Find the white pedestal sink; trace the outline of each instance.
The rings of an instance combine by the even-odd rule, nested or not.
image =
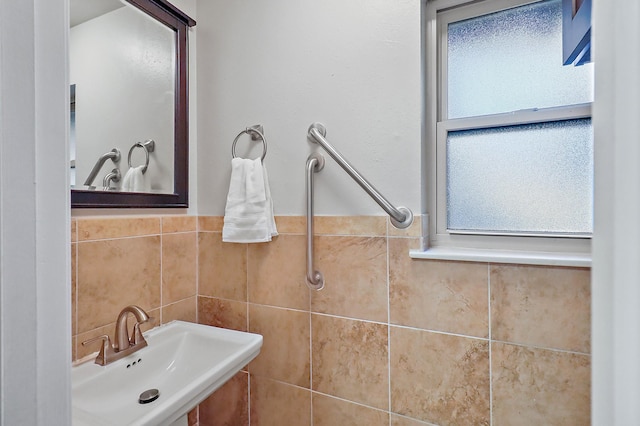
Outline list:
[[[181,424],[188,412],[222,385],[259,354],[262,343],[261,335],[178,321],[174,321],[144,333],[148,346],[128,356],[103,367],[88,361],[72,368],[72,406],[73,426],[113,426],[136,425],[160,426]],[[152,402],[142,404],[138,401],[142,393],[151,389],[157,389],[160,395]]]

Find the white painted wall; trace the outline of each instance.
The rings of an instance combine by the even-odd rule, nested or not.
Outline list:
[[[420,200],[420,149],[421,115],[420,42],[420,0],[322,0],[273,0],[265,1],[209,0],[198,2],[198,151],[199,214],[223,215],[230,175],[231,144],[237,134],[251,124],[263,124],[268,144],[268,153],[265,163],[268,169],[275,213],[279,215],[302,215],[305,211],[305,164],[307,156],[319,147],[307,141],[307,128],[314,121],[322,122],[328,129],[327,139],[385,196],[395,205],[405,205],[419,214]],[[331,215],[384,215],[383,211],[339,167],[330,157],[326,156],[327,166],[316,177],[316,213]],[[260,156],[260,146],[245,135],[238,143],[238,154]],[[250,154],[245,151],[251,144],[256,148]]]
[[[640,58],[637,53],[640,49],[640,30],[636,24],[640,19],[640,3],[623,0],[594,1],[593,34],[595,43],[593,55],[596,66],[595,102],[593,111],[595,136],[595,197],[592,296],[592,366],[592,425],[623,426],[640,424],[640,300],[640,119]]]
[[[156,142],[155,151],[150,154],[149,165],[145,177],[150,181],[151,189],[167,193],[173,192],[174,134],[174,78],[175,60],[173,31],[132,6],[127,6],[73,27],[70,32],[70,83],[76,85],[76,172],[79,186],[83,183],[99,157],[113,148],[119,148],[123,156],[117,166],[109,159],[93,183],[100,188],[104,176],[114,168],[119,168],[123,178],[128,169],[128,152],[136,142],[152,139]],[[145,153],[140,147],[132,151],[132,166],[145,165]],[[113,187],[120,187],[121,182]]]
[[[26,1],[0,0],[0,425],[69,425],[71,418],[70,372],[71,342],[70,234],[67,137],[69,118],[68,105],[67,50],[68,0],[40,0]]]

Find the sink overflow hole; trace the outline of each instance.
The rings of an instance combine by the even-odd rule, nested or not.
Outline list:
[[[150,389],[145,391],[140,394],[138,402],[141,404],[147,404],[152,402],[159,398],[159,390],[157,389]]]

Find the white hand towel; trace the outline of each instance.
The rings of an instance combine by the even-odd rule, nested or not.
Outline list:
[[[135,167],[131,167],[124,176],[121,189],[128,192],[147,192],[151,190],[150,185],[143,172],[144,166],[139,166]]]
[[[271,195],[266,166],[262,165],[266,200],[267,202],[267,209],[266,213],[267,217],[267,223],[269,231],[272,237],[278,235],[274,216],[273,205],[273,201]]]
[[[253,160],[234,158],[232,162],[231,180],[226,205],[222,238],[224,242],[246,243],[265,242],[271,241],[272,237],[278,235],[273,214],[273,207],[266,170],[260,159]]]

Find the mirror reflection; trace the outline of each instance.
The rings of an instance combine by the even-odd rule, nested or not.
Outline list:
[[[74,189],[93,189],[97,191],[120,191],[170,194],[174,192],[174,117],[176,105],[176,34],[174,30],[134,7],[117,0],[71,0],[71,26],[69,43],[71,96],[71,184]]]

